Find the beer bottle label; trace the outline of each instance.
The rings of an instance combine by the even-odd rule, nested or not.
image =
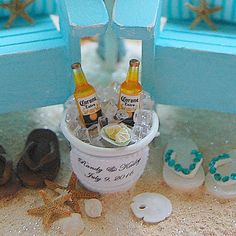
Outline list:
[[[92,94],[92,95],[86,97],[80,98],[78,98],[78,104],[80,108],[81,113],[83,117],[85,125],[87,128],[91,126],[92,125],[97,123],[98,117],[102,116],[102,112],[101,109],[100,104],[96,96],[96,94]]]
[[[120,94],[119,104],[119,108],[121,109],[125,109],[129,116],[129,117],[125,123],[130,124],[128,125],[133,125],[133,116],[135,111],[139,108],[140,104],[140,94],[133,96],[127,95],[123,93]]]

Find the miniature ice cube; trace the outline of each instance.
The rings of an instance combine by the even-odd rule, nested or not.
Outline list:
[[[151,98],[149,93],[145,92],[144,91],[141,95],[140,100],[140,107],[141,109],[152,110],[154,105],[154,103]]]
[[[143,125],[150,126],[151,128],[152,124],[152,115],[153,115],[152,111],[148,110],[138,109],[140,110],[136,110],[133,117],[134,123],[137,125],[141,125],[141,126]]]
[[[86,143],[90,143],[90,139],[89,135],[88,130],[87,128],[82,128],[78,126],[75,130],[74,133],[75,137],[76,137],[82,141]]]
[[[101,129],[108,124],[108,119],[104,116],[102,116],[98,118],[98,131],[100,134]]]
[[[117,119],[121,121],[125,120],[125,119],[129,118],[129,116],[127,112],[125,111],[127,110],[121,109],[117,111],[115,117]]]
[[[118,109],[115,103],[111,101],[110,101],[104,106],[103,110],[102,110],[105,116],[106,117],[107,117],[109,122],[113,120],[114,120],[114,115],[115,117],[117,110],[118,112]]]

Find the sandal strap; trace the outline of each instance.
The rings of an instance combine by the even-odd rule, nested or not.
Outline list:
[[[200,151],[196,150],[192,150],[190,153],[190,154],[195,156],[195,158],[193,158],[193,162],[188,166],[190,167],[183,167],[181,163],[176,162],[175,157],[171,156],[175,153],[173,149],[170,149],[166,151],[164,158],[165,164],[166,162],[167,167],[174,171],[175,173],[182,177],[191,178],[194,176],[201,165],[203,158],[202,154]]]
[[[0,179],[0,185],[3,185],[8,182],[11,178],[13,170],[12,165],[13,167],[13,165],[12,161],[6,161],[5,166],[5,167],[2,177]]]
[[[24,151],[24,156],[23,154],[22,158],[27,167],[33,171],[38,171],[44,167],[44,166],[49,164],[56,160],[57,157],[54,154],[55,150],[55,146],[54,146],[53,142],[49,142],[51,151],[49,153],[42,157],[42,159],[37,163],[33,161],[28,153],[36,146],[37,146],[37,143],[35,142],[30,142],[27,146]]]

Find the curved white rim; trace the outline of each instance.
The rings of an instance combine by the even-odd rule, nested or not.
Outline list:
[[[96,156],[107,157],[121,156],[136,152],[146,146],[155,138],[157,133],[159,129],[159,119],[156,113],[154,111],[153,114],[153,124],[149,134],[144,138],[138,142],[129,146],[124,147],[112,148],[106,148],[93,146],[89,144],[83,142],[74,136],[71,132],[67,127],[65,120],[68,108],[64,111],[64,112],[61,123],[61,129],[64,135],[67,139],[72,145],[73,146],[78,147],[79,150],[85,153]]]

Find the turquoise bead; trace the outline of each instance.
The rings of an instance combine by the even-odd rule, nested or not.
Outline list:
[[[231,179],[234,180],[236,180],[236,173],[232,173],[231,175]]]
[[[171,167],[173,167],[175,164],[175,160],[169,160],[168,162],[168,166]]]
[[[193,150],[192,149],[191,154],[197,154],[199,152],[197,150]]]
[[[216,162],[221,159],[218,157],[214,157],[212,160],[212,161]]]
[[[231,157],[228,155],[230,154],[224,153],[218,156],[222,159],[223,159]]]
[[[230,177],[229,179],[229,176],[224,176],[223,178],[222,176],[222,181],[225,182],[229,181]]]
[[[175,166],[175,170],[178,172],[182,171],[183,167],[179,164],[176,164]]]
[[[196,165],[197,164],[193,163],[191,165],[190,163],[189,170],[191,171],[195,169]]]
[[[197,153],[199,154],[196,154],[196,157],[200,158],[201,160],[202,158],[203,157],[201,153]]]
[[[210,167],[208,168],[214,167],[215,166],[215,162],[213,161],[211,161],[208,166]]]
[[[175,171],[179,172],[182,171],[183,168],[182,168],[181,164],[176,164],[174,167]]]
[[[186,175],[190,174],[190,171],[188,169],[184,169],[183,168],[182,173]]]
[[[211,167],[210,169],[210,173],[213,174],[217,173],[216,172],[216,168],[215,167]]]
[[[214,175],[214,177],[216,181],[220,181],[222,177],[221,178],[221,174],[218,173]]]
[[[194,160],[195,163],[197,163],[201,161],[201,158],[197,157],[195,157]]]
[[[168,162],[171,158],[169,155],[165,155],[165,162]]]
[[[172,148],[171,150],[170,148],[167,152],[168,154],[172,154],[173,152]]]

